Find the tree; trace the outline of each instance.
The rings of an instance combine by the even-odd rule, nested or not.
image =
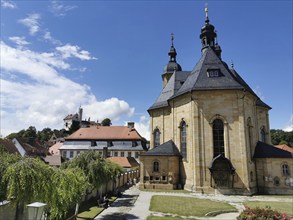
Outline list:
[[[112,124],[110,119],[108,118],[104,118],[106,119],[102,120],[101,125],[104,126],[111,126]]]
[[[72,121],[72,123],[69,129],[69,133],[71,134],[78,130],[80,127],[80,125],[79,121]]]
[[[50,129],[52,128],[45,128],[41,131],[39,131],[38,130],[37,135],[38,140],[42,142],[43,143],[49,140],[51,137],[53,133],[54,132]]]
[[[288,146],[293,147],[293,131],[288,132],[278,129],[273,129],[269,132],[271,132],[271,141],[273,145],[286,144],[286,142]]]
[[[11,201],[16,204],[17,210],[17,219],[25,219],[23,215],[23,210],[25,205],[32,202],[39,201],[46,203],[50,211],[50,219],[64,219],[64,217],[69,208],[73,207],[73,205],[81,201],[82,196],[85,194],[88,185],[86,177],[81,169],[75,168],[62,170],[58,168],[52,168],[39,159],[26,157],[28,158],[22,158],[14,162],[10,163],[5,167],[0,165],[1,171],[3,170],[3,178],[1,182],[1,189],[5,189],[7,199],[13,198]],[[0,154],[0,163],[4,157]]]
[[[30,138],[31,137],[36,138],[37,136],[37,131],[35,127],[34,126],[30,126],[24,133],[22,136],[22,137],[26,137]]]
[[[120,166],[113,163],[102,158],[98,152],[94,151],[89,151],[79,154],[78,156],[71,160],[63,164],[62,165],[63,168],[75,168],[77,167],[81,169],[85,174],[91,186],[91,188],[95,188],[98,189],[101,185],[105,183],[112,177],[122,172],[122,168]]]

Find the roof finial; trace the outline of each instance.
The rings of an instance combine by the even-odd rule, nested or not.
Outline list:
[[[231,62],[231,68],[234,69],[234,63],[232,59]]]
[[[172,47],[174,47],[174,43],[173,45],[174,39],[174,33],[171,33],[171,39]]]
[[[209,22],[208,13],[208,3],[205,3],[205,8],[206,22],[208,23]]]

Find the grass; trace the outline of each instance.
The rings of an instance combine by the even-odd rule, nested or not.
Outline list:
[[[245,202],[244,205],[252,208],[254,207],[265,208],[266,206],[270,206],[272,210],[277,210],[278,212],[285,213],[291,216],[293,216],[293,203],[291,202],[282,202],[264,201],[253,201],[249,202]]]
[[[77,217],[78,220],[81,219],[93,219],[100,213],[105,209],[103,208],[101,208],[97,206],[92,206],[94,207],[90,207],[88,211],[85,211],[78,214]]]
[[[150,211],[154,211],[158,212],[169,213],[185,216],[196,216],[203,217],[208,213],[214,211],[228,211],[228,210],[237,212],[237,209],[229,204],[224,202],[218,202],[205,199],[199,199],[190,197],[170,196],[164,196],[156,195],[152,197],[150,207]]]

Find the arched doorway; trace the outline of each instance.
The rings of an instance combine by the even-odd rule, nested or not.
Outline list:
[[[229,159],[225,158],[222,154],[220,154],[213,159],[209,168],[211,175],[211,186],[217,188],[233,188],[234,179],[235,169],[231,163]],[[213,179],[214,185],[212,182]]]

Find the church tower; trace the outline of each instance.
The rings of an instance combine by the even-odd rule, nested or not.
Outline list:
[[[163,88],[157,99],[148,110],[151,120],[150,126],[151,130],[150,150],[141,156],[141,188],[182,188],[197,192],[231,194],[252,194],[257,192],[256,169],[253,155],[257,142],[262,141],[270,145],[268,110],[272,109],[261,100],[241,77],[234,68],[230,68],[221,58],[222,51],[217,41],[217,34],[214,26],[210,23],[207,6],[205,12],[205,23],[200,30],[201,56],[199,60],[191,71],[183,71],[176,61],[176,51],[173,43],[174,37],[171,38],[171,47],[169,53],[170,59],[162,74]]]

